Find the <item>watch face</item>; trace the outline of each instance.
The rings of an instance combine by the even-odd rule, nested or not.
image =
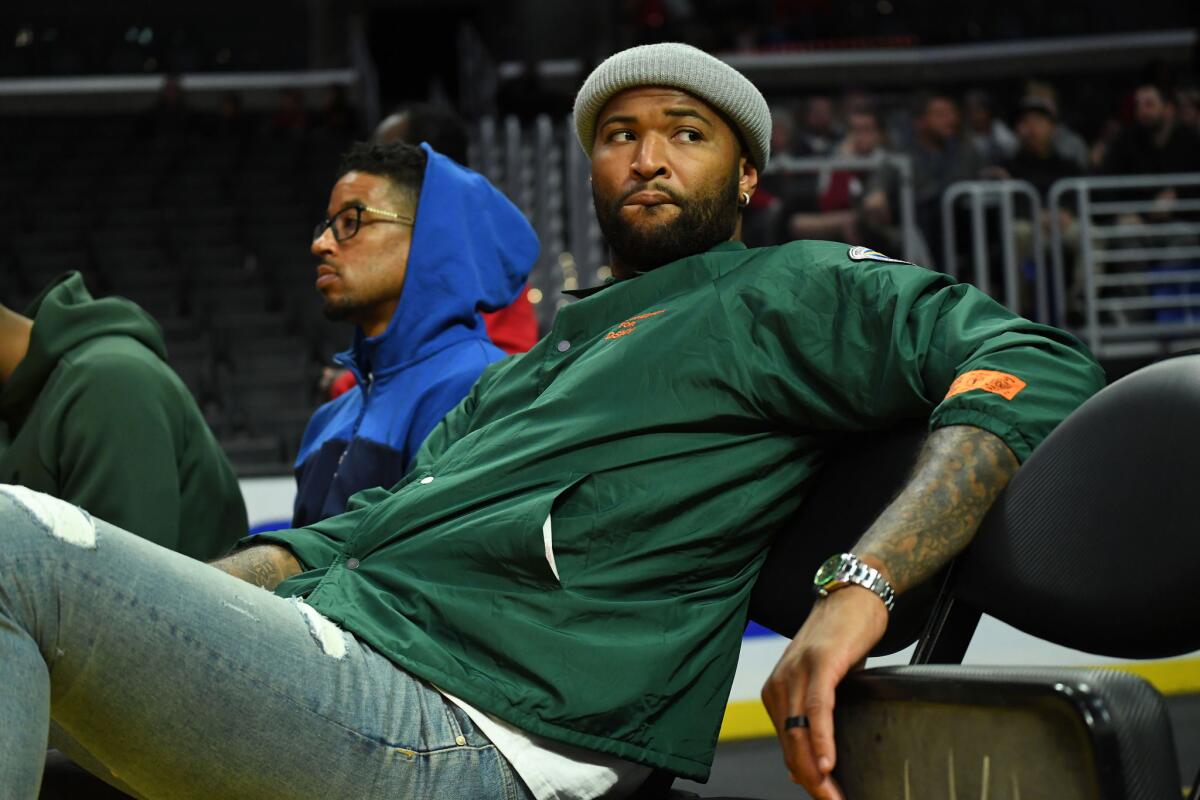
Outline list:
[[[819,568],[814,578],[814,583],[822,586],[832,581],[835,577],[841,565],[842,559],[841,555],[835,555],[826,560]]]

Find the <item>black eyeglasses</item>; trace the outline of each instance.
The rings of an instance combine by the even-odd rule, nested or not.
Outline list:
[[[332,230],[335,239],[339,244],[354,237],[363,225],[375,222],[386,222],[413,225],[413,218],[395,212],[361,205],[354,205],[342,209],[333,216],[318,223],[315,227],[313,233],[313,241],[319,239],[327,229]],[[365,224],[362,219],[363,212],[369,212],[390,218],[382,220],[368,220]]]

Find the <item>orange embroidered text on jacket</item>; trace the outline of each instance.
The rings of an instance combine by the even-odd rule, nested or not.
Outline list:
[[[604,338],[607,340],[615,340],[634,332],[639,321],[665,313],[665,309],[635,316],[623,321],[618,325],[617,329],[608,333]]]

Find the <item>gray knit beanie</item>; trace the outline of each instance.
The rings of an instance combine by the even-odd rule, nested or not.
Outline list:
[[[590,155],[594,141],[597,116],[611,97],[626,89],[642,86],[665,86],[683,90],[701,99],[720,111],[734,124],[749,149],[752,162],[761,170],[765,168],[770,155],[771,117],[767,103],[756,87],[737,70],[701,50],[682,43],[662,43],[635,47],[614,54],[593,70],[580,89],[574,104],[574,116],[578,139],[585,152]]]

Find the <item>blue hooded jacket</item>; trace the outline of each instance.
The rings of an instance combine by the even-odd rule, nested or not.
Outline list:
[[[334,359],[354,373],[358,386],[317,409],[304,434],[295,466],[298,489],[292,525],[299,527],[343,512],[349,496],[366,488],[398,483],[430,430],[465,396],[485,367],[507,355],[489,341],[480,311],[493,311],[511,304],[523,288],[540,249],[535,233],[521,212],[485,178],[423,145],[427,157],[401,299],[385,332],[368,338],[357,328],[352,347]]]

